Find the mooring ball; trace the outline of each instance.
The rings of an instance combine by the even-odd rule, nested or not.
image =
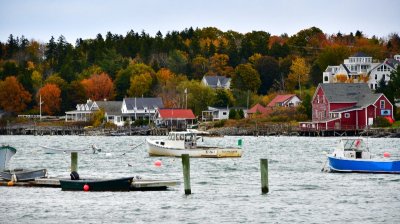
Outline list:
[[[163,163],[159,160],[155,161],[154,164],[155,166],[160,167],[162,164]]]
[[[8,183],[7,181],[7,186],[13,186],[14,184],[14,182],[13,181],[9,181]]]
[[[83,187],[84,192],[85,191],[89,191],[89,185],[85,184]]]
[[[384,152],[383,155],[385,157],[390,157],[391,156],[390,153],[386,152]]]

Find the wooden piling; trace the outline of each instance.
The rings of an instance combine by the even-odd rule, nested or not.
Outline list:
[[[190,177],[190,164],[189,155],[187,154],[182,154],[182,164],[183,168],[184,184],[185,193],[186,195],[191,194]]]
[[[269,192],[268,181],[268,159],[260,159],[260,163],[261,177],[261,182],[262,194],[265,194]]]
[[[78,170],[78,152],[71,152],[71,172],[75,171],[76,173]]]

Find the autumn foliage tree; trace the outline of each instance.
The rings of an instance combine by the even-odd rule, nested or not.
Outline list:
[[[292,64],[290,68],[290,72],[287,79],[287,86],[289,90],[294,90],[297,84],[304,85],[309,81],[309,77],[310,67],[306,62],[304,58],[298,57],[292,61]]]
[[[31,102],[31,94],[27,91],[24,88],[21,84],[16,78],[15,76],[9,76],[3,81],[0,80],[0,106],[3,110],[8,112],[15,113],[21,112],[25,110],[27,106],[27,104]]]
[[[52,115],[56,114],[60,111],[61,99],[61,91],[59,87],[55,84],[47,84],[40,89],[39,89],[38,93],[36,97],[38,103],[40,100],[40,96],[43,103],[42,105],[42,109],[43,113],[50,115]]]
[[[114,98],[114,88],[113,83],[110,77],[105,73],[100,73],[102,74],[93,74],[89,79],[85,79],[80,82],[83,86],[85,90],[86,94],[87,97],[93,100],[102,100],[107,99],[109,100]]]

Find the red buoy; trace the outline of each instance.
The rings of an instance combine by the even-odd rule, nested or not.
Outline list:
[[[85,191],[89,191],[89,185],[85,184],[83,187],[84,192]]]
[[[386,152],[384,152],[383,155],[385,157],[390,157],[391,156],[390,153]]]
[[[154,163],[155,166],[160,167],[162,164],[163,163],[159,160],[156,160]]]

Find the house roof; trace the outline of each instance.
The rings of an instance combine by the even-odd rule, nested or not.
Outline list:
[[[394,69],[396,68],[396,65],[400,64],[400,62],[394,59],[390,58],[386,59],[385,59],[384,63],[388,65]]]
[[[368,55],[363,52],[358,52],[353,55],[350,57],[372,57]]]
[[[134,110],[135,106],[138,110],[142,110],[146,107],[147,109],[151,109],[162,108],[164,107],[162,100],[160,97],[155,97],[157,98],[125,98],[124,100],[128,111],[129,110]]]
[[[278,103],[282,103],[286,101],[295,96],[295,94],[287,94],[285,95],[278,95],[266,106],[271,107],[277,106],[275,105]]]
[[[99,108],[103,109],[108,115],[121,115],[122,113],[121,109],[122,107],[122,101],[96,101],[96,105],[97,104]]]
[[[172,118],[177,119],[177,118],[190,119],[195,119],[195,115],[193,113],[191,109],[159,109],[159,116],[164,119],[168,119]]]
[[[206,81],[208,85],[213,86],[217,86],[219,80],[221,86],[225,86],[231,79],[224,76],[204,76],[204,78]]]
[[[352,73],[350,71],[345,64],[341,64],[344,69],[346,70],[347,74],[348,74]]]
[[[323,90],[327,99],[330,103],[334,102],[337,103],[344,102],[348,102],[348,103],[352,102],[356,103],[355,107],[364,107],[373,104],[382,94],[376,94],[372,93],[368,86],[368,84],[364,83],[322,83],[324,84],[319,84]]]
[[[255,105],[246,112],[249,114],[253,114],[254,112],[254,114],[258,112],[262,114],[266,114],[268,111],[268,109],[257,103],[256,105]]]

